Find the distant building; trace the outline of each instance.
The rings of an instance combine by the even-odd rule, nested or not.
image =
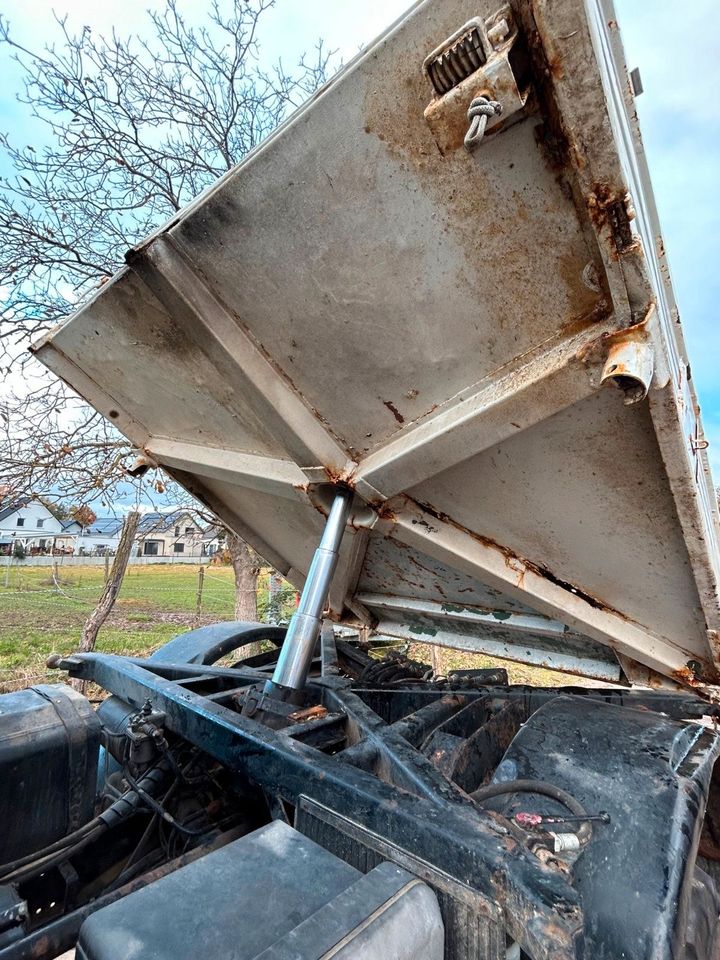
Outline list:
[[[136,539],[136,555],[144,557],[156,556],[171,557],[185,556],[200,557],[203,552],[203,529],[188,510],[181,509],[168,513],[147,513],[141,516]]]
[[[75,533],[81,528],[75,521],[59,521],[43,503],[37,500],[20,500],[0,507],[0,555],[13,554],[18,543],[27,555],[58,554],[72,553]]]
[[[115,553],[119,544],[124,518],[110,517],[98,518],[90,525],[79,529],[74,544],[74,554],[81,556],[102,556]]]
[[[0,507],[0,556],[16,553],[18,543],[27,556],[46,555],[69,555],[95,557],[116,554],[120,542],[124,517],[99,517],[91,524],[83,526],[74,519],[60,520],[38,499],[15,500]],[[219,548],[223,529],[215,525],[204,529],[194,518],[193,512],[183,508],[167,513],[152,512],[141,515],[131,557],[193,557],[212,556]]]
[[[222,551],[225,541],[225,533],[223,528],[216,525],[210,525],[204,529],[202,536],[202,555],[211,557]]]

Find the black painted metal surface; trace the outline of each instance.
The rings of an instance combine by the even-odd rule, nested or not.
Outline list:
[[[684,936],[698,840],[712,770],[720,748],[715,733],[699,725],[671,720],[656,713],[561,696],[538,709],[518,733],[496,771],[493,782],[527,779],[546,781],[569,792],[589,812],[608,811],[612,822],[593,824],[593,837],[573,868],[574,884],[583,901],[586,953],[593,960],[643,960],[684,956]],[[510,817],[519,810],[564,816],[569,812],[554,801],[536,794],[513,794],[487,803]]]
[[[44,685],[2,695],[0,705],[0,864],[40,849],[82,825],[92,816],[94,800],[100,730],[100,723],[86,699],[64,684]]]
[[[698,887],[693,865],[707,783],[718,748],[712,731],[680,720],[719,712],[693,695],[617,689],[539,688],[490,684],[506,678],[492,670],[466,679],[459,688],[400,655],[379,662],[357,645],[337,640],[326,624],[303,702],[272,716],[243,714],[251,690],[260,688],[272,669],[272,653],[217,667],[216,660],[261,638],[282,644],[282,629],[227,623],[179,637],[149,660],[93,654],[73,655],[59,664],[73,675],[94,681],[113,695],[98,710],[103,722],[120,737],[128,716],[148,701],[161,718],[165,740],[217,760],[256,815],[267,801],[266,816],[314,829],[331,817],[315,838],[360,869],[370,869],[379,855],[427,878],[438,894],[447,930],[446,960],[504,955],[504,930],[534,960],[618,957],[618,925],[630,935],[623,912],[636,908],[629,895],[608,897],[607,861],[624,870],[625,829],[638,841],[636,875],[649,874],[646,899],[665,915],[665,928],[649,911],[643,951],[625,954],[633,960],[691,960],[682,950],[687,928],[693,927],[693,958],[706,957],[710,940],[699,922],[685,923],[687,891]],[[538,849],[509,819],[472,801],[468,795],[516,762],[518,776],[538,776],[568,790],[590,810],[611,809],[614,848],[603,823],[595,825],[593,840],[575,862]],[[34,958],[50,958],[37,929],[32,935]],[[539,812],[565,812],[538,798],[523,796],[521,806],[538,801]],[[690,917],[710,918],[706,907],[687,911]],[[527,770],[514,760],[526,751]],[[702,886],[703,904],[716,902]],[[23,942],[17,942],[12,956],[22,957]],[[558,767],[562,746],[569,754]],[[644,815],[645,827],[632,833]]]
[[[536,960],[576,957],[583,922],[579,898],[563,873],[539,862],[529,851],[522,851],[498,822],[478,812],[467,797],[443,780],[444,790],[436,795],[425,783],[419,797],[406,788],[420,785],[433,767],[407,743],[401,752],[397,741],[384,744],[379,717],[374,722],[349,691],[349,681],[337,677],[313,682],[309,688],[334,704],[342,703],[352,722],[369,731],[374,724],[374,734],[380,748],[406,776],[405,789],[398,789],[359,769],[265,727],[156,674],[150,661],[143,667],[119,657],[85,653],[63,661],[73,675],[90,679],[138,708],[149,697],[156,708],[164,711],[168,728],[264,788],[294,803],[304,794],[341,812],[350,812],[364,827],[413,852],[456,878],[502,901],[508,930]]]

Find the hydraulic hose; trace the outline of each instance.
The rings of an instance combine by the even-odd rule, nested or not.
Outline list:
[[[92,830],[99,825],[100,819],[96,817],[75,831],[42,849],[0,866],[0,881],[4,880],[5,875],[39,859],[65,848],[75,842],[80,840]]]
[[[157,814],[181,832],[191,836],[201,836],[209,832],[207,827],[197,829],[188,827],[180,823],[153,797],[145,791],[141,785],[137,783],[128,772],[125,772],[125,777],[136,792],[143,801],[153,812]]]
[[[74,855],[100,837],[107,829],[102,823],[95,823],[92,829],[83,837],[69,846],[65,846],[57,852],[35,860],[26,866],[0,878],[1,883],[20,883],[34,875],[39,871],[45,871],[65,861],[69,856]]]
[[[0,866],[0,883],[12,882],[17,883],[32,875],[41,869],[46,870],[63,861],[97,839],[103,833],[129,818],[136,812],[141,800],[141,793],[133,782],[133,789],[127,791],[110,805],[105,811],[78,829],[41,850]],[[161,786],[166,776],[166,770],[156,766],[140,779],[142,795],[149,796],[148,792],[156,789]]]
[[[469,795],[477,804],[498,796],[516,793],[534,793],[549,797],[567,808],[574,816],[587,817],[587,813],[583,806],[570,794],[555,785],[543,781],[526,779],[494,783],[482,787]],[[582,824],[577,831],[577,835],[581,844],[586,844],[592,837],[592,824],[588,821]]]

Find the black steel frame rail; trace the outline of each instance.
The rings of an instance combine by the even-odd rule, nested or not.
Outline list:
[[[182,686],[183,679],[228,677],[249,684],[258,681],[258,671],[133,659],[96,653],[72,655],[57,664],[75,677],[91,681],[138,708],[148,699],[166,715],[166,727],[263,789],[295,804],[302,795],[334,810],[480,892],[501,908],[506,929],[527,953],[540,960],[569,960],[579,955],[583,921],[579,895],[562,872],[539,861],[512,838],[494,816],[482,811],[434,769],[428,760],[385,724],[353,691],[349,680],[332,675],[310,682],[308,688],[329,710],[341,710],[403,776],[404,790],[342,760],[342,753],[332,757],[291,737],[287,732],[273,730]]]
[[[541,863],[514,839],[494,816],[479,809],[457,785],[449,780],[400,732],[405,717],[444,709],[440,701],[454,698],[464,706],[508,702],[528,715],[559,694],[660,711],[674,718],[695,718],[720,711],[691,694],[611,688],[502,686],[452,689],[409,681],[393,688],[353,682],[340,675],[339,648],[329,622],[322,628],[319,663],[322,676],[307,682],[308,701],[327,707],[328,718],[277,731],[224,706],[222,702],[267,679],[268,671],[240,662],[234,668],[211,665],[220,657],[260,638],[281,645],[285,630],[258,624],[229,623],[202,628],[174,639],[148,660],[99,654],[74,654],[57,664],[75,677],[90,680],[138,708],[148,699],[166,714],[167,727],[261,788],[266,796],[296,804],[303,795],[333,810],[473,888],[502,910],[504,923],[511,936],[536,960],[563,959],[580,955],[583,919],[579,897],[568,878],[553,866]],[[302,740],[323,744],[323,731],[335,730],[339,742],[343,720],[349,746],[332,757]],[[377,760],[389,775],[387,783],[365,769]],[[203,687],[219,688],[208,694]]]

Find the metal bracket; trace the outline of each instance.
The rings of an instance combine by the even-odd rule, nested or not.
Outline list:
[[[472,18],[424,59],[423,67],[435,94],[423,113],[442,154],[462,147],[469,127],[468,112],[474,100],[481,98],[498,106],[487,118],[485,137],[508,125],[508,119],[526,107],[530,87],[517,74],[513,64],[519,34],[510,6],[504,6],[488,19]],[[479,144],[481,138],[471,138],[472,150]]]

